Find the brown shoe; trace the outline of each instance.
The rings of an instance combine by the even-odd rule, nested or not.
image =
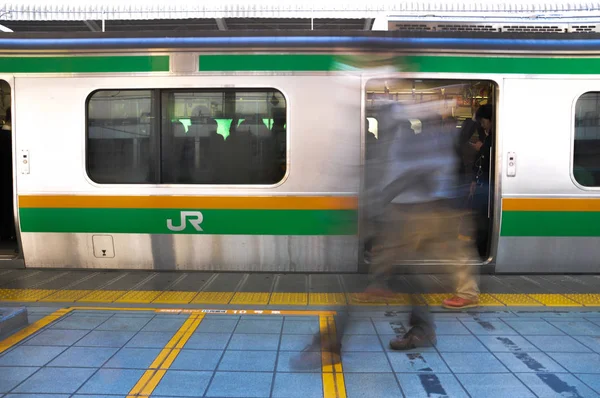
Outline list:
[[[390,347],[394,350],[408,350],[423,347],[431,347],[437,345],[437,340],[436,336],[434,332],[426,333],[422,328],[418,327],[413,327],[402,337],[396,337],[390,341]]]
[[[470,300],[462,298],[457,296],[453,296],[453,297],[446,299],[442,302],[442,307],[449,309],[463,309],[476,307],[479,305],[477,300]]]

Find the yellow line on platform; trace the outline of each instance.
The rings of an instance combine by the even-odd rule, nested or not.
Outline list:
[[[346,391],[341,359],[341,352],[332,352],[331,347],[339,347],[336,329],[335,320],[333,316],[320,316],[319,321],[321,342],[322,376],[324,398],[346,398]]]
[[[0,342],[0,354],[19,343],[20,342],[51,323],[61,318],[73,310],[68,308],[58,310],[47,316],[37,321]]]
[[[410,305],[410,294],[399,293],[389,297],[376,297],[362,293],[321,293],[317,292],[303,293],[263,292],[229,292],[141,291],[133,290],[127,291],[21,289],[0,289],[0,301],[19,302],[69,303],[112,304],[173,304],[212,305],[300,306],[304,307],[317,306],[395,306]],[[489,307],[523,306],[570,307],[600,307],[600,293],[559,294],[491,293],[482,292],[479,305]],[[439,306],[444,298],[450,297],[450,293],[429,293],[417,295],[422,301],[433,306]]]
[[[156,357],[150,366],[130,391],[127,398],[140,397],[149,397],[156,388],[182,349],[201,322],[205,314],[191,314],[180,328]]]

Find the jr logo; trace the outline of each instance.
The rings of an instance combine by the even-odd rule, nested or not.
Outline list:
[[[167,219],[167,227],[172,231],[182,231],[186,229],[186,220],[198,231],[203,231],[200,225],[203,221],[203,214],[198,211],[180,211],[180,226],[173,226],[173,219]]]

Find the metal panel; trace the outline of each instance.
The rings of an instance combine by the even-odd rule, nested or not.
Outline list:
[[[600,83],[596,80],[547,76],[505,79],[499,118],[499,145],[497,151],[497,164],[504,165],[506,153],[513,152],[517,154],[518,163],[516,177],[506,177],[503,167],[499,167],[503,199],[512,198],[600,198],[599,189],[583,189],[575,185],[572,178],[572,146],[574,122],[573,107],[578,97],[586,91],[600,91]],[[517,220],[528,212],[512,211],[510,215],[503,210],[503,219],[507,220],[501,227],[495,272],[546,272],[550,273],[571,272],[597,272],[600,253],[600,237],[586,236],[564,236],[569,233],[560,222],[553,222],[543,234],[549,236],[517,236],[520,228],[530,227],[533,219],[524,217],[522,223]],[[508,220],[512,220],[513,226],[510,236],[502,236],[502,229],[508,232]],[[576,212],[554,212],[544,214],[564,214],[568,217]]]
[[[258,2],[251,2],[236,0],[224,0],[217,2],[206,0],[174,0],[167,3],[144,1],[127,1],[109,0],[102,2],[88,0],[75,3],[68,1],[56,1],[50,6],[47,1],[29,0],[4,5],[1,9],[5,19],[16,20],[111,20],[156,19],[221,18],[257,18],[261,17],[282,18],[375,18],[383,14],[408,13],[427,13],[504,12],[518,13],[529,12],[591,11],[600,8],[600,3],[578,1],[550,2],[541,0],[522,2],[517,1],[453,2],[440,1],[400,2],[375,1],[371,2],[343,1],[315,2],[283,2],[276,0],[266,0]]]
[[[600,256],[600,250],[599,239],[594,237],[573,238],[539,237],[502,237],[500,241],[498,252],[498,260],[496,268],[496,273],[531,273],[598,273],[598,260]]]
[[[85,243],[88,238],[86,234],[35,234],[25,233],[22,240],[29,248],[26,252],[27,265],[31,267],[66,268],[127,269],[198,270],[225,271],[316,272],[356,272],[358,249],[355,236],[348,237],[262,236],[230,235],[223,236],[211,235],[192,235],[178,236],[160,235],[156,236],[128,234],[115,235],[115,250],[118,254],[112,259],[96,258],[88,251]],[[40,239],[44,241],[45,245],[36,245]],[[156,259],[153,253],[163,253]]]

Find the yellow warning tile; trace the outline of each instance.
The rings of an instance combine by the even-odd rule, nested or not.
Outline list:
[[[276,305],[308,305],[308,293],[272,293],[269,304]]]
[[[234,294],[233,292],[200,292],[191,302],[191,304],[228,304]]]
[[[581,305],[560,294],[529,294],[529,296],[546,306],[554,306],[558,307],[571,306],[579,306]]]
[[[398,293],[396,294],[395,294],[391,297],[387,297],[386,300],[389,305],[410,305],[411,303],[411,295],[409,294],[402,293]],[[418,296],[416,300],[419,300]]]
[[[99,290],[91,292],[91,293],[76,301],[81,302],[104,303],[111,303],[127,293],[126,291],[102,290]]]
[[[492,296],[498,300],[502,303],[507,306],[542,306],[542,304],[531,297],[525,294],[493,294]]]
[[[55,293],[40,300],[46,302],[74,302],[85,296],[91,292],[90,290],[62,290]]]
[[[385,298],[364,293],[348,293],[347,298],[350,305],[378,306],[386,306],[387,302]]]
[[[504,306],[504,305],[501,301],[497,300],[494,296],[490,294],[485,293],[479,295],[479,305],[482,306]]]
[[[233,297],[230,304],[245,305],[264,305],[268,304],[269,300],[270,293],[262,292],[237,292]]]
[[[346,300],[345,295],[342,293],[309,293],[309,305],[346,305]]]
[[[153,301],[154,303],[175,304],[186,304],[190,303],[197,293],[195,292],[171,291],[167,291],[162,293]]]
[[[56,292],[56,290],[34,289],[0,289],[0,301],[17,301],[32,302],[37,301],[52,294]]]
[[[436,306],[440,306],[444,300],[453,296],[453,294],[435,294],[431,293],[433,294],[423,294],[421,295],[425,301],[428,305]]]
[[[116,302],[127,303],[150,303],[159,296],[163,292],[159,291],[128,291],[127,293],[116,300]]]
[[[566,294],[565,296],[572,300],[585,306],[600,306],[600,294]]]

